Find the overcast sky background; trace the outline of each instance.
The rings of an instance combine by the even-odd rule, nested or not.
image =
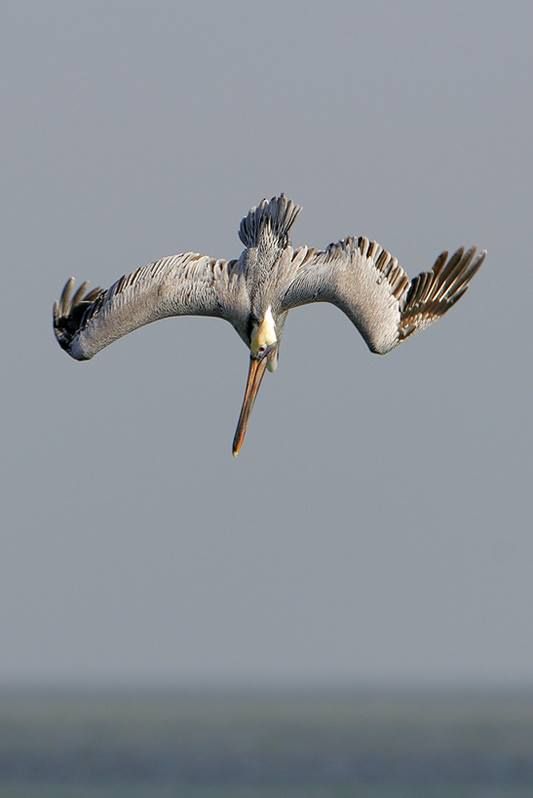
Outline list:
[[[13,2],[0,10],[2,288],[0,642],[0,682],[306,683],[467,681],[516,683],[533,677],[532,387],[531,324],[532,274],[533,4],[472,2],[185,3],[171,2]],[[234,462],[229,452],[246,376],[248,354],[231,327],[217,320],[171,319],[138,331],[83,365],[68,358],[52,338],[51,307],[69,274],[105,287],[126,271],[165,254],[191,249],[224,258],[239,255],[238,224],[251,205],[282,190],[303,206],[293,241],[321,246],[352,233],[377,238],[413,275],[430,266],[440,250],[474,242],[488,249],[488,260],[465,298],[444,320],[383,359],[372,355],[341,312],[323,305],[296,310],[287,323],[278,372],[266,378],[242,455]]]

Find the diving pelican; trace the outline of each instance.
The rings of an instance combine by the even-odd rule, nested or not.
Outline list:
[[[282,194],[251,209],[239,226],[239,236],[244,248],[237,260],[221,260],[191,252],[165,257],[123,276],[108,289],[90,288],[85,281],[74,292],[75,278],[69,279],[53,309],[53,325],[58,344],[76,360],[87,360],[117,339],[144,325],[169,316],[194,315],[219,317],[231,323],[250,351],[249,367],[243,402],[233,442],[233,455],[237,456],[243,444],[251,412],[266,370],[273,372],[277,367],[279,347],[288,312],[298,306],[315,302],[329,302],[341,309],[357,328],[372,353],[385,354],[417,332],[427,327],[447,312],[463,295],[485,258],[486,251],[460,248],[450,258],[446,251],[438,256],[431,270],[423,272],[411,280],[395,258],[379,244],[362,236],[346,238],[321,250],[306,246],[292,248],[288,235],[302,208]]]

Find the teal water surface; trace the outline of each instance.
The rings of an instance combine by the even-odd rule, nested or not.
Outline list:
[[[347,691],[129,691],[4,691],[0,693],[0,798],[219,798],[464,798],[524,798],[533,796],[533,699],[528,691]]]

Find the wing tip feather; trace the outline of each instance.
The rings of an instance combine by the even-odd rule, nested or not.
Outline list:
[[[483,263],[487,254],[487,250],[478,250],[478,246],[472,246],[467,249],[463,246],[453,252],[450,257],[446,250],[438,256],[431,271],[421,273],[412,280],[401,315],[400,324],[400,339],[404,340],[415,332],[428,326],[446,313],[466,292],[473,278]]]

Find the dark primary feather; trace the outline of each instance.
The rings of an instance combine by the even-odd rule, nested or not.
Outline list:
[[[72,296],[72,292],[75,282],[74,278],[70,277],[65,284],[59,301],[55,302],[53,308],[53,323],[55,335],[61,347],[67,351],[76,333],[83,326],[87,312],[95,313],[105,295],[106,291],[98,287],[88,291],[88,282],[84,281]]]
[[[400,325],[400,340],[404,340],[415,332],[426,327],[448,311],[465,293],[471,280],[481,266],[486,256],[485,250],[478,253],[476,247],[472,247],[465,252],[463,248],[458,249],[449,259],[446,251],[439,255],[431,271],[421,273],[412,280],[402,306]]]

